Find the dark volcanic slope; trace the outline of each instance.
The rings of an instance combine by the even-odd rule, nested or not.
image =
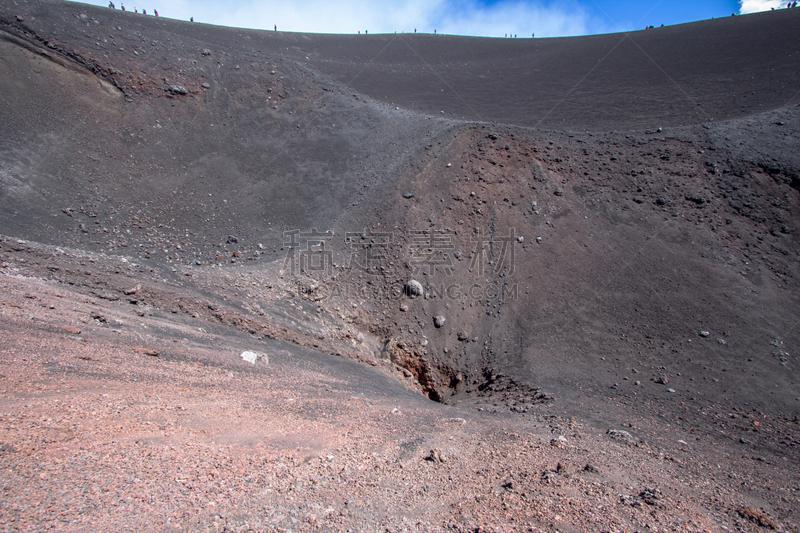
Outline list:
[[[152,60],[161,60],[165,41],[179,47],[201,42],[212,48],[218,46],[243,61],[285,58],[310,66],[375,99],[420,112],[464,119],[555,129],[600,131],[654,128],[741,117],[799,102],[797,73],[800,69],[800,46],[796,37],[800,14],[795,10],[782,10],[617,34],[551,39],[514,39],[474,38],[421,34],[359,35],[322,35],[226,29],[208,25],[106,12],[90,6],[82,9],[98,22],[87,27],[98,31],[104,25],[122,23],[125,33],[147,31],[163,46],[140,51]],[[36,13],[35,7],[12,10],[38,15],[44,39],[58,40],[57,28],[79,8],[69,4],[47,4],[46,12]],[[118,51],[102,32],[83,32],[91,56],[112,56]]]
[[[779,405],[795,410],[796,376],[769,354],[773,339],[796,341],[799,159],[797,106],[799,42],[786,38],[800,21],[800,9],[617,35],[541,40],[468,39],[429,35],[333,36],[244,31],[158,19],[71,3],[3,3],[0,158],[2,233],[51,243],[193,266],[261,259],[286,261],[288,231],[335,231],[326,244],[337,270],[311,284],[377,288],[379,297],[358,299],[361,326],[384,346],[382,356],[411,372],[433,398],[467,394],[498,367],[566,396],[580,389],[616,392],[625,373],[640,366],[654,382],[664,372],[685,374],[729,365],[747,380],[746,403],[780,398]],[[447,284],[514,291],[511,300],[487,293],[442,297],[441,273],[419,262],[419,241],[435,231],[444,232]],[[444,107],[453,115],[551,127],[632,130],[628,133],[558,133],[507,126],[463,123],[415,113],[392,103],[427,112]],[[440,295],[403,313],[389,294],[413,275]],[[356,270],[367,231],[389,241],[377,272]],[[708,386],[685,389],[698,400],[734,393],[718,376],[702,375]],[[709,344],[737,332],[740,338],[697,350],[695,337],[700,329],[713,329]],[[760,376],[753,362],[767,356],[770,369]],[[448,319],[446,327],[434,328],[430,320],[439,313]],[[666,131],[633,127],[688,124]]]
[[[488,121],[550,129],[604,131],[618,129],[644,129],[734,118],[800,102],[797,72],[800,68],[800,47],[796,38],[800,20],[800,12],[788,10],[627,33],[556,39],[478,39],[433,35],[395,35],[371,36],[367,39],[316,36],[307,41],[299,37],[292,42],[308,56],[311,64],[371,96],[426,113],[447,115],[475,121]]]

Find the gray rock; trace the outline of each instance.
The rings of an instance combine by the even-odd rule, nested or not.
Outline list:
[[[441,328],[444,324],[446,320],[445,316],[441,315],[436,315],[434,318],[434,324],[436,328]]]
[[[167,91],[173,94],[181,95],[185,95],[188,94],[188,90],[184,87],[179,85],[170,85]]]
[[[408,192],[403,193],[403,197],[407,199],[413,198],[415,195],[415,193],[410,191],[406,191]]]
[[[557,196],[563,196],[563,190],[561,188],[557,188],[554,193]]]
[[[700,336],[705,338],[709,337],[710,333],[711,332],[705,331],[700,331],[699,334]]]
[[[421,283],[415,280],[410,280],[404,285],[404,290],[405,294],[412,298],[415,298],[423,295],[424,291],[423,287]]]
[[[207,56],[211,55],[211,50],[206,48],[202,50],[202,55]]]
[[[632,435],[628,432],[623,430],[609,429],[606,434],[612,439],[628,443],[635,443],[635,440]]]
[[[201,87],[205,89],[209,89],[210,88],[210,84],[206,82],[205,81],[202,85],[201,83]]]

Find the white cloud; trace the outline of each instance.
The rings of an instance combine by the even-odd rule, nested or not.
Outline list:
[[[587,12],[574,2],[559,3],[547,6],[537,2],[528,2],[517,0],[510,0],[486,6],[474,2],[442,2],[437,8],[432,23],[438,25],[438,31],[449,34],[491,36],[517,35],[521,37],[529,37],[533,32],[541,37],[579,35],[591,32],[591,22]]]
[[[415,28],[420,32],[468,35],[501,37],[506,34],[516,34],[520,37],[529,37],[534,31],[537,37],[577,35],[604,31],[606,27],[591,18],[578,2],[560,1],[505,0],[486,6],[478,0],[459,1],[455,0],[349,0],[345,2],[334,2],[330,0],[298,0],[286,2],[265,2],[261,0],[122,0],[128,9],[158,9],[161,16],[185,20],[193,16],[195,21],[229,26],[272,30],[275,24],[282,31],[326,33],[354,33],[367,30],[373,33],[413,32]],[[93,4],[107,6],[107,0],[89,0]]]
[[[752,13],[785,7],[786,3],[779,0],[740,0],[740,13],[745,14]]]

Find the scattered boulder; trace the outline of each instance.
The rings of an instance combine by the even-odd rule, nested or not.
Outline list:
[[[774,522],[765,514],[763,512],[746,507],[741,507],[737,509],[737,513],[743,518],[748,520],[762,527],[769,529],[778,529],[779,526]]]
[[[159,356],[159,351],[157,350],[144,347],[137,347],[139,346],[131,348],[133,351],[140,354],[155,357]]]
[[[188,94],[188,90],[184,87],[179,85],[170,85],[167,90],[169,92],[172,94],[179,95],[184,95]]]
[[[554,193],[557,196],[563,196],[563,190],[561,188],[557,188]]]
[[[244,351],[241,355],[242,359],[254,365],[258,363],[267,364],[269,363],[268,355],[260,352],[248,351]]]
[[[435,463],[444,463],[447,461],[447,457],[439,450],[437,448],[433,448],[428,454],[428,455],[424,457],[424,460]]]
[[[629,432],[622,430],[612,429],[607,430],[607,435],[614,440],[621,441],[630,444],[635,444],[635,440],[633,436]]]
[[[703,205],[704,204],[708,201],[704,198],[694,195],[685,195],[685,200],[692,202],[699,206]]]
[[[421,283],[415,280],[409,280],[404,287],[404,291],[407,296],[414,298],[424,295],[424,289]]]
[[[139,284],[135,287],[133,287],[126,289],[123,290],[123,294],[130,296],[135,294],[141,290],[141,284]]]
[[[710,332],[708,331],[700,331],[699,334],[701,337],[706,338],[710,336]]]
[[[436,315],[434,318],[434,324],[436,328],[441,328],[444,324],[446,320],[446,317],[442,315]]]
[[[410,191],[408,191],[403,193],[403,197],[407,199],[413,198],[415,195],[415,193]]]

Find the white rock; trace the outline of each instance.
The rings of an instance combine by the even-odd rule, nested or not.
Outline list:
[[[259,362],[265,364],[269,364],[269,359],[267,355],[263,353],[251,351],[244,351],[241,355],[242,359],[254,365]]]

